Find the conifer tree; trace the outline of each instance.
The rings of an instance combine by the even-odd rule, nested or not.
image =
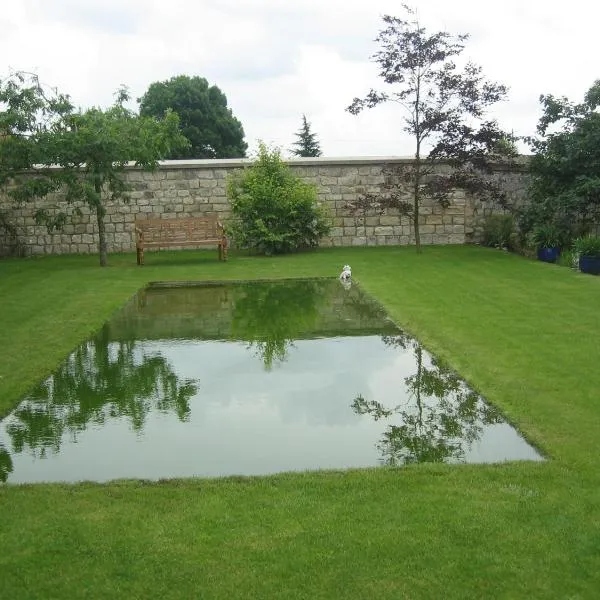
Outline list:
[[[302,116],[303,122],[300,130],[296,133],[297,141],[293,143],[294,148],[290,149],[293,155],[301,157],[318,157],[322,154],[316,134],[311,131],[310,123],[307,120],[304,114]]]

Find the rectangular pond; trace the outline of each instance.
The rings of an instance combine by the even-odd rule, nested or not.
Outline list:
[[[117,478],[158,478],[266,474],[290,470],[333,469],[425,462],[493,462],[509,460],[544,460],[496,410],[465,384],[456,373],[428,353],[389,319],[384,310],[356,285],[343,285],[337,280],[291,280],[278,282],[150,287],[139,292],[99,333],[79,346],[54,373],[30,392],[0,424],[0,482],[105,481]]]

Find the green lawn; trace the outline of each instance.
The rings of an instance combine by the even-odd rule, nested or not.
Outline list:
[[[428,247],[420,257],[411,248],[337,249],[276,258],[232,257],[226,265],[216,262],[214,251],[148,254],[146,267],[138,268],[132,255],[110,256],[110,268],[100,269],[94,256],[0,261],[0,414],[8,412],[31,386],[40,381],[80,342],[148,281],[261,278],[334,275],[348,262],[361,285],[382,302],[397,321],[458,370],[551,459],[547,462],[475,466],[418,465],[405,468],[290,474],[269,477],[68,485],[0,486],[0,598],[574,598],[600,598],[600,367],[600,279],[493,250],[468,247]]]

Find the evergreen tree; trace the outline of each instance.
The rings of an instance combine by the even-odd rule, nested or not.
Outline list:
[[[322,153],[315,133],[311,132],[310,124],[307,120],[304,114],[302,116],[303,121],[301,129],[295,134],[298,139],[293,145],[295,147],[290,150],[295,156],[304,157],[316,157],[321,156]]]

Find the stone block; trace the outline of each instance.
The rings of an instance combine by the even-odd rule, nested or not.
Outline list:
[[[393,231],[393,227],[389,226],[379,226],[374,228],[374,234],[377,236],[392,236],[394,232]]]
[[[199,187],[202,189],[213,189],[218,187],[218,182],[214,180],[210,179],[205,179],[207,180],[200,180],[199,183]]]

